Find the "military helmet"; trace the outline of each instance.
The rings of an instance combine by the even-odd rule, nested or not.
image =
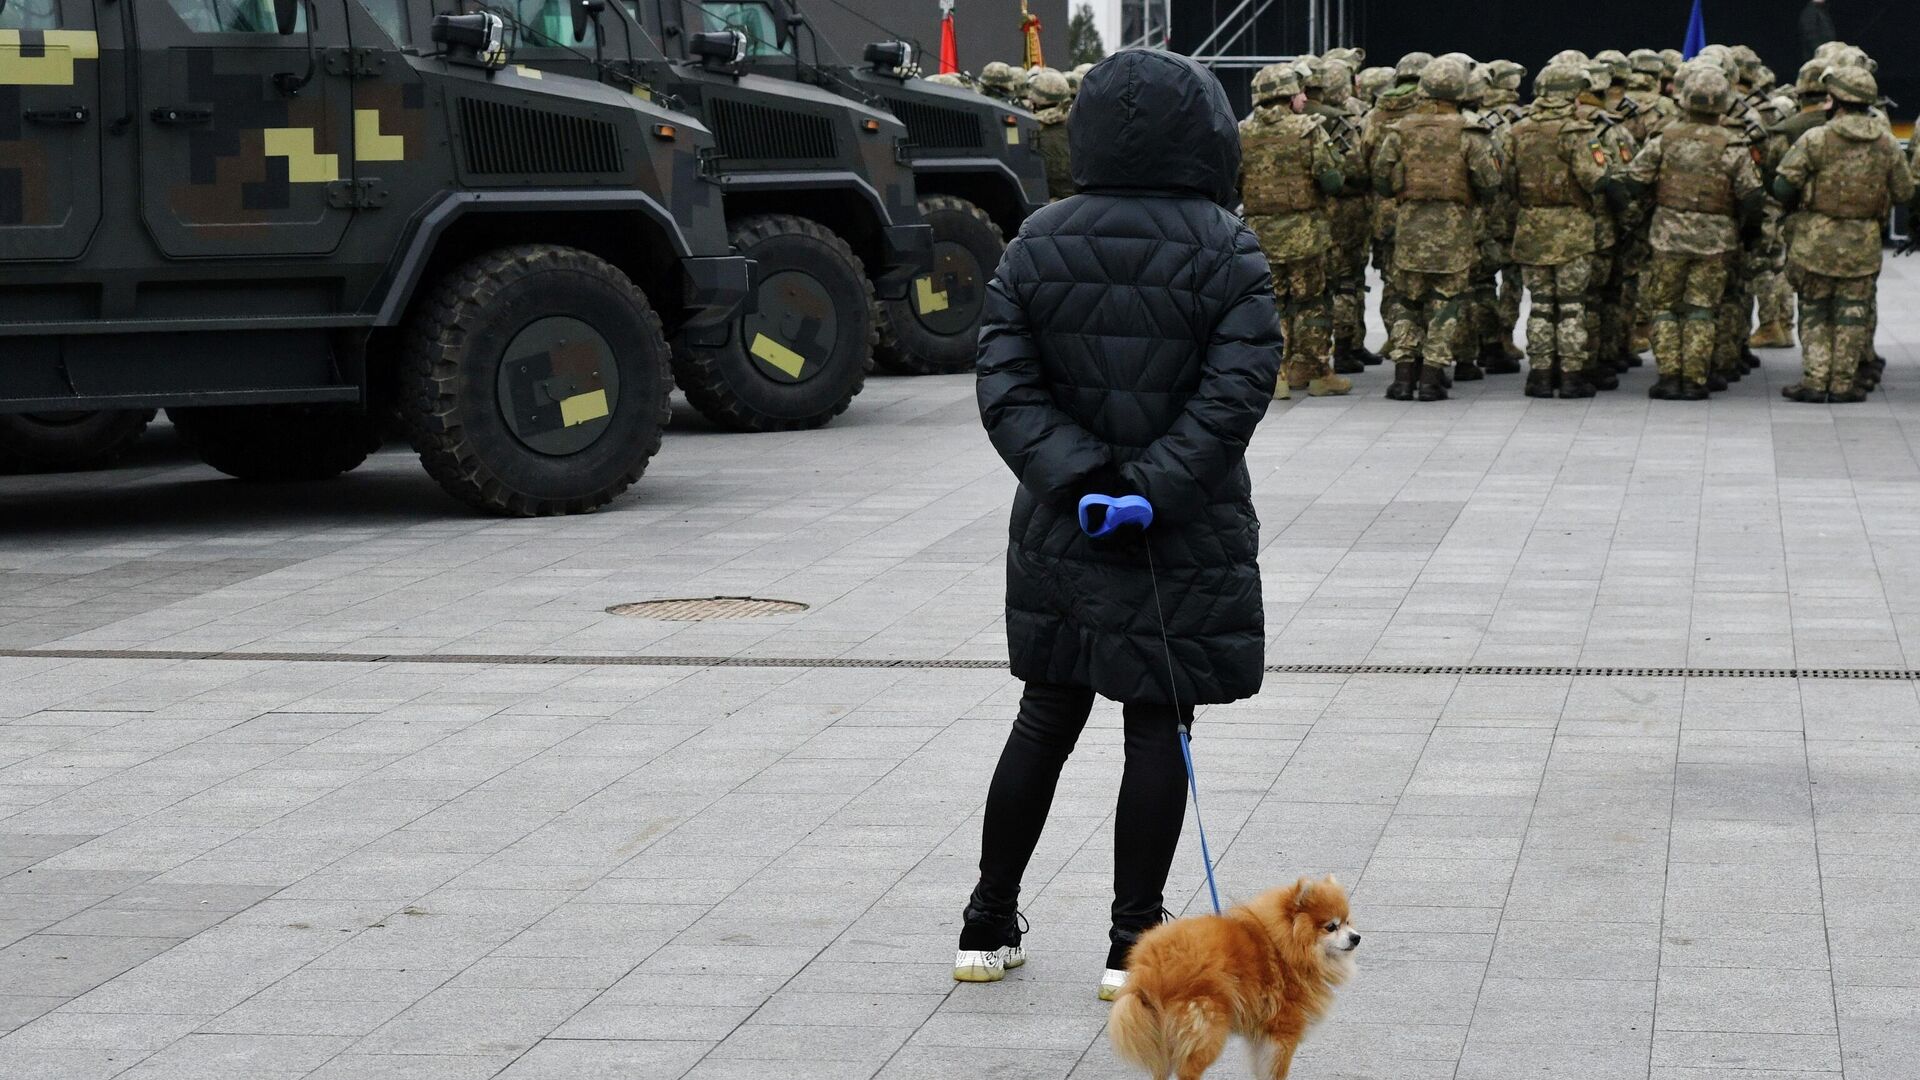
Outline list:
[[[1802,65],[1795,80],[1795,92],[1802,97],[1825,95],[1824,76],[1830,65],[1824,60],[1816,58]]]
[[[1753,49],[1745,45],[1730,46],[1729,51],[1738,65],[1743,78],[1750,79],[1751,75],[1761,64],[1760,57]]]
[[[1095,65],[1091,62],[1084,62],[1071,69],[1072,74],[1078,77],[1083,78]]]
[[[1756,67],[1751,78],[1752,85],[1756,91],[1764,93],[1771,91],[1779,84],[1774,71],[1764,63],[1760,63]]]
[[[1299,69],[1293,63],[1277,63],[1261,68],[1252,79],[1252,97],[1255,105],[1269,105],[1289,99],[1303,91]]]
[[[1877,74],[1878,64],[1864,49],[1856,46],[1846,46],[1835,53],[1832,62],[1834,66],[1854,66],[1863,68],[1870,73]]]
[[[1526,67],[1508,59],[1496,59],[1486,64],[1487,74],[1491,85],[1494,89],[1517,92],[1522,88],[1528,71]]]
[[[1351,91],[1354,69],[1345,61],[1338,59],[1323,59],[1309,67],[1304,74],[1304,84],[1307,89],[1326,91]]]
[[[1690,113],[1717,116],[1725,112],[1733,100],[1731,84],[1717,66],[1707,63],[1687,72],[1684,85],[1680,95],[1682,106]]]
[[[1414,82],[1419,80],[1428,66],[1434,61],[1432,54],[1424,52],[1411,52],[1402,57],[1394,70],[1395,82]]]
[[[1837,40],[1824,42],[1817,46],[1814,52],[1814,59],[1831,61],[1839,51],[1850,47],[1847,43]]]
[[[1823,79],[1826,90],[1835,100],[1854,104],[1871,105],[1879,101],[1879,90],[1873,73],[1863,67],[1848,65],[1835,65],[1827,70]]]
[[[1478,61],[1469,54],[1457,51],[1444,54],[1439,57],[1458,61],[1470,69],[1477,65]]]
[[[985,91],[1003,96],[1011,96],[1015,86],[1015,69],[1010,65],[1001,61],[991,61],[982,68],[978,80],[980,87]]]
[[[940,73],[927,77],[927,81],[936,84],[966,89],[971,89],[974,85],[965,75],[958,73]]]
[[[1639,48],[1627,55],[1631,72],[1652,76],[1657,79],[1665,76],[1666,66],[1658,51],[1648,48]]]
[[[1419,85],[1421,92],[1430,98],[1438,101],[1457,102],[1466,97],[1471,79],[1470,69],[1463,63],[1450,57],[1443,57],[1434,60],[1426,66],[1420,77]]]
[[[1608,49],[1595,54],[1594,61],[1607,64],[1610,72],[1610,78],[1615,81],[1623,81],[1633,70],[1627,55],[1618,50]]]
[[[1717,65],[1730,84],[1739,79],[1740,65],[1730,46],[1715,44],[1706,46],[1695,57],[1696,61],[1704,60]]]
[[[1584,91],[1588,85],[1584,67],[1565,62],[1559,63],[1549,63],[1534,79],[1534,92],[1536,96],[1573,96]]]
[[[1050,108],[1068,103],[1073,96],[1073,91],[1065,75],[1051,67],[1044,67],[1032,76],[1029,86],[1028,96],[1031,103],[1038,109]]]
[[[1477,64],[1469,68],[1469,78],[1467,88],[1462,100],[1467,105],[1478,107],[1484,105],[1485,99],[1493,89],[1492,82],[1485,65]]]
[[[1346,63],[1356,71],[1364,67],[1365,49],[1357,47],[1337,47],[1326,51],[1324,58],[1328,60],[1339,60]]]
[[[1557,53],[1549,60],[1549,64],[1569,63],[1583,66],[1589,62],[1590,58],[1583,51],[1572,49],[1568,49]]]
[[[1395,69],[1383,66],[1376,66],[1364,69],[1355,76],[1355,92],[1365,102],[1370,104],[1376,99],[1379,92],[1392,85],[1395,80]]]
[[[1660,49],[1658,53],[1663,63],[1665,77],[1670,78],[1674,77],[1685,60],[1684,55],[1679,49]]]
[[[1070,94],[1077,97],[1084,73],[1077,67],[1061,72],[1067,82]]]

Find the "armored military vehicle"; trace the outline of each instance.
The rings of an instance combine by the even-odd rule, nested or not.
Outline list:
[[[917,204],[905,125],[880,107],[805,83],[757,71],[760,53],[781,54],[794,27],[752,4],[769,17],[762,23],[702,29],[700,8],[669,0],[640,0],[632,6],[595,0],[518,0],[512,16],[528,29],[515,58],[542,69],[601,79],[699,116],[714,132],[717,147],[702,163],[719,188],[736,250],[758,265],[753,296],[725,339],[686,336],[676,342],[676,380],[696,407],[720,424],[750,431],[816,427],[842,411],[861,388],[881,334],[876,304],[900,304],[932,281],[933,239]],[[572,35],[574,8],[590,11],[592,23],[579,38]]]
[[[369,454],[385,416],[398,414],[430,475],[470,506],[511,514],[576,513],[605,503],[636,480],[659,445],[671,382],[668,338],[726,332],[750,285],[751,264],[728,249],[718,187],[700,168],[714,141],[695,119],[604,85],[512,64],[504,21],[488,12],[442,16],[407,0],[0,0],[0,415],[42,419],[165,408],[184,439],[214,468],[245,479],[317,479],[353,469]]]

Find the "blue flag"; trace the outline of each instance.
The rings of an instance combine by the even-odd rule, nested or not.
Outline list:
[[[1682,51],[1684,59],[1691,60],[1708,44],[1704,23],[1702,7],[1702,0],[1694,0]]]

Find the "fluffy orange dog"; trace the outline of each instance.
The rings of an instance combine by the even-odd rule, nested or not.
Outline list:
[[[1128,955],[1128,980],[1112,1007],[1108,1034],[1117,1053],[1162,1080],[1175,1075],[1182,1080],[1196,1080],[1218,1059],[1231,1032],[1249,1039],[1266,1068],[1259,1075],[1285,1080],[1302,1037],[1332,1004],[1333,989],[1351,976],[1360,935],[1350,927],[1348,894],[1330,874],[1319,882],[1303,878],[1297,884],[1275,889],[1222,915],[1185,918],[1154,928],[1142,936]]]

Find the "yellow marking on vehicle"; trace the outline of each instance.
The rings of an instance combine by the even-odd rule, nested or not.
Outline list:
[[[563,426],[568,427],[575,426],[608,416],[611,410],[605,389],[600,389],[566,398],[559,401]]]
[[[797,378],[807,362],[802,355],[762,333],[757,333],[750,347],[751,354],[763,360],[793,378]]]
[[[23,30],[0,30],[0,85],[72,86],[75,82],[74,62],[78,60],[97,60],[99,54],[96,32],[80,30],[49,30],[41,32],[44,55],[23,56]]]
[[[289,181],[293,183],[327,183],[339,179],[337,154],[318,154],[315,149],[316,133],[313,128],[268,128],[263,131],[264,152],[267,157],[277,156],[287,158]]]
[[[376,109],[354,109],[355,135],[355,155],[359,161],[405,161],[405,145],[404,136],[382,134],[380,130],[380,111]]]
[[[536,80],[543,79],[543,73],[538,69],[524,65],[515,64],[514,66],[517,73],[523,77]]]
[[[1019,145],[1021,141],[1020,130],[1017,126],[1008,126],[1006,129],[1006,140],[1008,145]]]
[[[948,295],[943,291],[935,290],[931,277],[920,277],[915,280],[916,290],[916,305],[919,313],[925,315],[947,310],[949,306]]]
[[[631,89],[632,95],[644,101],[650,102],[654,100],[653,94],[649,87],[640,85],[634,85]]]

